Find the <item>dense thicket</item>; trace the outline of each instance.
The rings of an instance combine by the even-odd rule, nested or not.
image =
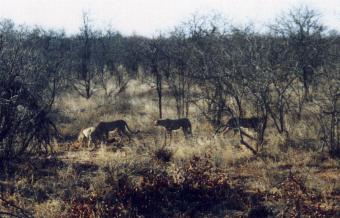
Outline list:
[[[40,30],[28,31],[15,29],[13,24],[9,21],[4,21],[0,23],[0,157],[1,161],[10,160],[14,157],[21,156],[27,153],[36,153],[47,152],[50,139],[51,132],[55,127],[49,116],[60,81],[62,56],[59,39],[60,35],[56,33],[47,33]]]
[[[48,116],[55,95],[66,89],[72,88],[85,98],[91,98],[94,91],[93,86],[100,85],[109,97],[112,93],[106,87],[106,81],[113,78],[119,87],[126,85],[126,80],[141,75],[155,82],[158,99],[159,115],[162,118],[162,102],[164,85],[167,86],[176,103],[176,109],[178,117],[190,116],[190,105],[194,104],[200,108],[204,117],[216,127],[222,125],[225,116],[239,117],[256,116],[265,118],[265,122],[258,134],[258,145],[262,144],[267,120],[271,119],[279,134],[290,135],[287,126],[287,117],[305,119],[302,115],[307,104],[316,107],[314,124],[320,133],[319,139],[331,148],[332,153],[339,150],[340,72],[340,35],[336,32],[327,32],[325,27],[319,22],[317,14],[312,10],[304,8],[291,11],[272,25],[266,33],[258,33],[250,27],[241,29],[228,25],[215,18],[195,17],[168,34],[150,39],[139,36],[125,36],[113,31],[95,31],[85,14],[79,34],[67,37],[64,33],[18,27],[9,21],[1,21],[0,29],[0,155],[24,153],[37,138],[39,142],[53,123]],[[259,150],[249,145],[243,141],[255,154]],[[242,139],[243,133],[239,131]]]

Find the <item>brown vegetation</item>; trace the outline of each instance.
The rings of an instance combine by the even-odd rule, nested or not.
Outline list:
[[[308,9],[300,9],[277,21],[266,34],[260,34],[248,29],[220,26],[207,18],[191,20],[166,37],[151,39],[136,36],[126,37],[109,31],[106,35],[93,31],[85,16],[83,29],[77,36],[67,37],[62,34],[22,30],[5,20],[0,25],[0,217],[272,217],[340,217],[340,165],[339,161],[340,141],[339,103],[340,95],[339,50],[340,42],[338,34],[326,34],[315,13]],[[141,130],[131,137],[123,137],[110,127],[99,133],[106,140],[91,151],[76,142],[79,131],[86,127],[104,123],[111,120],[125,120],[131,128]],[[169,128],[173,135],[172,142],[164,147],[163,129],[155,127],[154,123],[157,119],[190,117],[192,136],[187,141],[176,128]],[[237,134],[214,134],[221,125],[235,129]],[[258,117],[250,122],[248,117]]]

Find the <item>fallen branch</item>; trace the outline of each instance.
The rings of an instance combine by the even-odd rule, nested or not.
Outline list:
[[[19,211],[20,213],[20,215],[16,215],[8,212],[0,211],[0,214],[8,215],[16,217],[24,217],[29,218],[33,217],[28,211],[22,208],[7,200],[2,197],[0,197],[0,200],[4,202],[5,204],[6,205],[14,208],[14,209]]]

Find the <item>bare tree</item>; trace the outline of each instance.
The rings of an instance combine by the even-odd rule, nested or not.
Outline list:
[[[151,71],[154,76],[155,76],[156,85],[156,89],[158,97],[158,104],[159,114],[159,118],[162,118],[162,107],[163,87],[163,74],[159,66],[159,64],[161,56],[161,50],[160,45],[156,42],[158,41],[154,41],[151,45]]]
[[[79,84],[74,84],[75,89],[77,90],[79,94],[87,98],[90,98],[92,94],[92,86],[94,75],[93,69],[91,69],[91,58],[93,51],[93,46],[92,48],[93,40],[93,32],[90,24],[89,17],[87,13],[83,13],[82,21],[83,21],[80,34],[77,37],[79,43],[77,48],[78,52],[77,58],[78,58],[76,65],[76,70],[78,74]]]
[[[301,7],[293,10],[278,19],[276,25],[272,26],[272,30],[289,40],[289,48],[294,56],[296,63],[298,67],[297,71],[303,83],[304,91],[304,99],[309,99],[309,87],[313,80],[313,75],[318,67],[322,66],[325,48],[325,45],[322,39],[322,35],[325,29],[325,28],[319,21],[319,14],[315,11],[306,7]]]
[[[150,72],[155,81],[156,86],[156,90],[158,99],[158,104],[159,116],[161,119],[163,115],[162,111],[163,91],[164,76],[167,64],[169,60],[169,56],[166,54],[165,43],[166,42],[164,38],[160,37],[159,38],[148,41],[146,45],[145,58],[143,62],[144,67],[146,70]]]
[[[169,87],[172,95],[175,99],[176,105],[176,109],[178,118],[185,117],[189,117],[189,109],[191,98],[191,91],[190,91],[193,81],[191,77],[192,72],[193,68],[190,63],[191,49],[191,45],[187,40],[185,36],[181,31],[177,30],[178,31],[174,32],[169,40],[168,46],[166,73],[168,80]]]
[[[52,39],[54,35],[45,35],[40,30],[36,29],[31,32],[19,29],[15,29],[14,25],[7,25],[10,23],[0,23],[0,98],[0,158],[6,162],[28,153],[35,154],[43,152],[49,152],[48,146],[50,141],[51,131],[56,129],[49,115],[53,104],[56,93],[58,82],[58,76],[61,69],[62,59],[56,58],[60,56],[53,52],[53,47],[58,46]],[[46,53],[53,56],[56,60],[51,60],[46,57]],[[43,47],[38,46],[43,44]]]
[[[340,64],[338,59],[340,55],[340,39],[339,35],[328,38],[333,42],[333,46],[329,48],[328,53],[327,63],[318,79],[320,88],[317,95],[319,106],[321,108],[319,116],[320,123],[321,139],[323,143],[329,146],[329,151],[331,155],[338,156],[340,155]]]

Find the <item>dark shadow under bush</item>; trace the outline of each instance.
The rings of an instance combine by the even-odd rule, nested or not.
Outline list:
[[[101,201],[102,207],[100,216],[109,217],[172,217],[182,215],[192,217],[202,213],[210,213],[212,209],[219,206],[224,209],[244,211],[252,203],[248,200],[250,196],[239,188],[230,186],[229,180],[226,174],[218,171],[213,165],[208,158],[194,157],[191,161],[187,163],[181,168],[182,174],[182,178],[180,182],[173,179],[166,171],[148,170],[143,173],[141,182],[138,187],[133,186],[129,180],[129,176],[121,176],[117,182],[117,185],[98,195],[95,199],[79,200],[72,201],[72,208],[70,212],[74,217],[81,213],[80,209],[85,208],[87,212],[91,207],[94,213],[99,212],[96,206]]]

